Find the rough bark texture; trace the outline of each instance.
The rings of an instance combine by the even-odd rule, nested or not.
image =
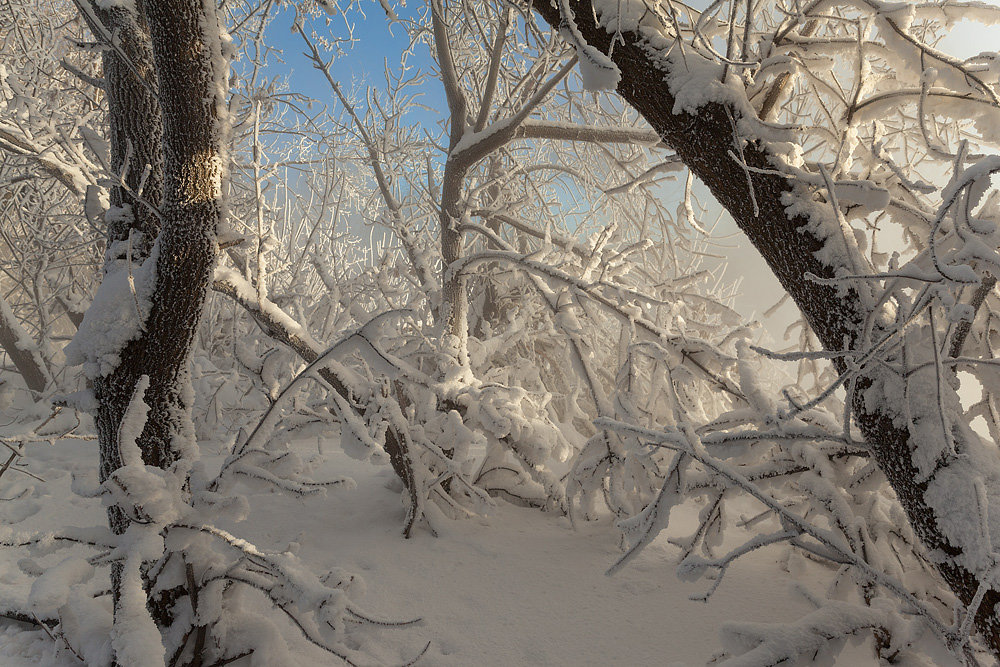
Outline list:
[[[222,58],[219,34],[205,34],[216,24],[215,17],[204,17],[206,5],[200,2],[159,0],[146,6],[158,79],[163,128],[164,179],[155,292],[142,336],[125,347],[117,374],[123,376],[115,389],[131,388],[142,373],[150,376],[151,383],[145,399],[152,409],[139,443],[147,464],[166,468],[180,455],[178,438],[187,437],[191,431],[187,378],[189,354],[211,280],[217,252],[216,232],[223,213],[222,186],[224,159],[217,105],[219,101],[216,65]]]
[[[124,184],[112,187],[110,200],[113,207],[131,209],[131,216],[111,216],[107,232],[109,251],[114,243],[133,238],[132,261],[140,262],[146,257],[159,228],[158,210],[162,203],[163,175],[162,139],[163,131],[159,103],[156,97],[157,83],[149,34],[141,3],[138,14],[120,7],[103,9],[94,3],[91,10],[100,24],[91,26],[96,35],[111,30],[117,37],[118,49],[104,50],[103,61],[105,88],[108,98],[108,123],[111,140],[111,170],[123,177]],[[130,400],[139,373],[123,362],[113,373],[94,379],[93,388],[100,405],[96,419],[100,450],[100,481],[104,481],[122,465],[117,436],[120,423]],[[113,506],[108,509],[110,526],[118,535],[127,528],[127,519],[119,507]],[[144,172],[146,172],[141,203],[130,192],[137,193]],[[108,252],[108,265],[120,258]],[[129,348],[137,347],[139,341],[133,341]]]
[[[138,2],[138,14],[121,7],[103,9],[94,2],[94,13],[104,26],[117,36],[118,48],[103,51],[103,68],[109,112],[109,133],[113,174],[124,176],[125,187],[119,185],[112,188],[110,200],[113,207],[131,208],[132,216],[113,216],[108,225],[108,244],[128,240],[131,232],[134,243],[132,257],[140,261],[147,255],[160,228],[156,212],[161,203],[163,181],[162,124],[156,92],[158,85],[154,69],[153,57],[147,23],[142,13],[145,2]],[[142,202],[135,196],[141,191]]]
[[[159,209],[159,218],[147,205],[131,200],[125,188],[116,188],[119,201],[132,204],[134,226],[111,223],[110,240],[127,239],[131,227],[153,236],[162,223],[152,307],[141,336],[127,344],[115,371],[94,381],[99,404],[98,427],[103,455],[101,475],[103,480],[121,464],[116,434],[138,378],[145,373],[151,380],[145,399],[150,408],[148,421],[139,442],[146,464],[167,468],[178,458],[173,441],[178,434],[189,432],[185,394],[188,355],[212,274],[215,258],[215,231],[222,212],[221,194],[222,150],[214,104],[216,87],[212,55],[202,34],[201,4],[156,2],[146,7],[150,34],[145,34],[145,21],[133,15],[120,18],[118,34],[131,57],[129,65],[116,64],[107,70],[114,156],[118,161],[150,164],[142,199]],[[128,178],[135,177],[134,191],[143,172],[132,165]],[[158,80],[145,76],[140,82],[136,75],[154,73],[153,53]],[[124,530],[120,517],[112,520],[113,529]],[[159,102],[149,95],[158,90]]]
[[[867,314],[855,294],[839,295],[835,289],[806,279],[806,273],[832,278],[835,268],[820,261],[815,254],[823,242],[809,232],[806,218],[788,214],[782,196],[793,192],[797,183],[781,175],[754,173],[751,178],[760,215],[755,215],[746,173],[728,153],[739,153],[734,140],[733,119],[738,121],[741,113],[720,103],[707,103],[694,114],[673,112],[675,101],[667,82],[669,62],[655,60],[639,35],[625,32],[613,51],[613,59],[622,74],[617,90],[649,123],[726,208],[798,306],[827,350],[842,350],[857,343]],[[853,403],[855,419],[871,448],[875,459],[895,491],[918,537],[930,552],[958,556],[963,546],[949,543],[925,497],[927,483],[918,483],[909,430],[896,425],[906,409],[901,405],[871,410],[862,397],[871,380],[858,378]],[[611,35],[597,24],[590,0],[569,0],[577,24],[586,41],[606,54],[610,49]],[[989,591],[979,609],[975,623],[994,655],[1000,655],[1000,621],[997,616],[1000,593]],[[950,561],[937,566],[944,579],[965,605],[970,604],[980,584],[975,573]],[[753,143],[743,146],[743,159],[752,167],[771,170],[774,166],[764,147]],[[553,4],[541,3],[533,6],[552,27],[559,27],[561,17]]]
[[[124,185],[114,189],[113,204],[130,205],[132,214],[110,220],[109,243],[131,239],[132,259],[148,257],[155,237],[159,250],[155,269],[156,283],[150,310],[139,336],[124,345],[117,368],[93,382],[99,405],[96,418],[101,455],[100,476],[103,482],[122,464],[117,432],[140,377],[148,374],[151,383],[143,398],[151,410],[138,442],[145,464],[167,469],[193,446],[193,428],[190,415],[189,355],[212,277],[217,250],[216,229],[223,214],[222,185],[224,165],[223,140],[218,108],[222,101],[221,64],[225,63],[213,5],[193,0],[158,0],[138,6],[139,16],[122,8],[94,12],[105,28],[112,28],[119,48],[107,52],[105,63],[114,168],[128,167]],[[119,508],[110,508],[109,519],[113,532],[124,533],[128,519]],[[162,626],[170,622],[169,599],[150,605],[155,618]],[[123,256],[119,251],[108,255],[111,262]],[[117,601],[117,581],[113,575],[113,592]],[[136,197],[142,183],[142,198]]]

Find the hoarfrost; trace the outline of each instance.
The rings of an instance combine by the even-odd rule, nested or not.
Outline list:
[[[64,349],[68,366],[82,365],[85,374],[92,379],[111,374],[121,361],[120,354],[125,345],[140,334],[151,309],[156,280],[156,266],[159,253],[158,245],[154,245],[149,257],[139,264],[134,263],[130,265],[127,259],[112,262],[74,338]]]

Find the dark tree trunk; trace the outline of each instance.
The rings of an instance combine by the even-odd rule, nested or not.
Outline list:
[[[111,150],[111,169],[117,175],[124,175],[125,186],[115,185],[111,191],[111,206],[131,210],[131,215],[110,216],[107,232],[109,248],[114,242],[133,240],[132,261],[142,261],[147,255],[159,231],[158,210],[161,204],[163,183],[162,124],[157,96],[157,82],[148,26],[142,11],[147,0],[136,2],[137,13],[122,7],[102,8],[93,3],[94,13],[107,29],[115,35],[118,48],[103,51],[103,71],[109,111],[109,134]]]
[[[154,0],[138,5],[139,15],[122,8],[94,11],[100,21],[113,31],[125,60],[117,49],[108,50],[105,57],[114,168],[126,172],[126,185],[114,188],[113,203],[132,214],[114,217],[109,226],[109,249],[115,242],[128,241],[132,260],[155,259],[155,284],[150,310],[138,337],[125,344],[115,370],[94,380],[94,389],[99,405],[96,419],[101,453],[100,475],[103,482],[122,464],[117,438],[121,423],[140,376],[148,375],[151,383],[143,398],[150,410],[138,443],[145,464],[166,469],[193,453],[192,397],[189,379],[189,355],[211,281],[217,252],[216,232],[223,213],[222,186],[225,168],[223,108],[226,64],[213,7],[194,0]],[[125,531],[129,519],[115,506],[108,511],[111,528],[118,535]],[[151,604],[154,618],[162,625],[170,623],[169,604]],[[109,263],[123,259],[125,251],[109,253]],[[159,254],[151,254],[155,241]]]
[[[821,262],[815,254],[824,243],[812,233],[805,217],[788,214],[785,196],[802,197],[795,181],[779,174],[754,172],[749,176],[760,213],[755,215],[747,173],[728,153],[740,154],[734,139],[734,124],[740,121],[741,110],[719,103],[707,102],[694,113],[674,112],[675,99],[668,86],[670,62],[665,58],[654,59],[639,35],[627,32],[613,50],[613,59],[622,75],[617,92],[640,113],[727,210],[787,290],[827,350],[845,350],[858,344],[868,315],[856,293],[838,294],[835,288],[808,280],[807,273],[824,278],[833,277],[838,267]],[[914,447],[909,430],[898,425],[906,411],[904,405],[867,406],[862,396],[873,380],[861,376],[856,382],[853,405],[855,420],[872,449],[873,456],[894,489],[919,539],[930,553],[948,556],[938,564],[939,573],[964,604],[970,604],[980,584],[976,573],[955,563],[968,546],[950,541],[925,497],[928,481],[921,481],[912,457]],[[587,42],[606,54],[611,48],[611,35],[597,23],[589,0],[569,0],[577,25]],[[1000,621],[997,614],[1000,593],[990,590],[979,609],[975,623],[994,655],[1000,656]],[[775,165],[763,146],[752,143],[742,146],[742,157],[751,168],[773,170]],[[533,6],[552,27],[559,27],[561,18],[555,6],[543,2]]]
[[[145,5],[147,18],[119,8],[102,13],[101,18],[113,27],[129,62],[123,64],[117,50],[109,50],[105,58],[114,166],[120,170],[127,165],[127,187],[115,187],[113,204],[130,207],[133,213],[109,224],[109,244],[133,237],[133,262],[148,255],[154,238],[158,239],[159,251],[151,309],[140,336],[126,344],[116,370],[95,380],[94,387],[100,405],[97,420],[102,453],[101,476],[103,480],[121,465],[117,442],[118,429],[140,375],[150,375],[150,386],[144,398],[151,410],[139,443],[145,463],[166,469],[180,457],[191,433],[187,376],[188,356],[210,282],[216,254],[215,231],[222,212],[223,151],[216,105],[220,92],[215,69],[223,54],[209,51],[211,44],[220,50],[218,37],[204,37],[201,4],[157,1]],[[112,528],[120,533],[126,526],[121,512],[112,512]],[[141,199],[134,196],[144,180]]]
[[[162,203],[163,186],[162,121],[156,92],[158,87],[147,21],[142,13],[143,3],[137,5],[138,13],[119,7],[103,9],[93,2],[92,9],[100,24],[91,26],[95,34],[102,35],[106,29],[116,35],[119,49],[105,49],[103,56],[105,87],[108,98],[108,121],[111,149],[111,168],[115,174],[124,174],[124,185],[115,185],[111,191],[111,205],[131,215],[111,215],[107,230],[108,268],[125,258],[127,252],[118,247],[112,255],[114,244],[133,242],[131,257],[137,264],[146,258],[159,231],[159,209]],[[110,374],[95,378],[93,388],[99,403],[96,419],[100,452],[100,479],[103,483],[122,463],[118,446],[118,430],[140,373],[131,372],[124,362]],[[120,507],[113,506],[108,509],[110,526],[117,535],[123,533],[127,527],[127,520]],[[138,342],[133,340],[126,349],[134,348]],[[141,201],[136,197],[142,183]]]
[[[125,347],[118,371],[126,376],[120,385],[130,389],[142,373],[151,377],[145,401],[151,406],[148,422],[139,442],[147,464],[165,468],[185,453],[191,434],[188,358],[210,284],[217,252],[216,231],[223,214],[222,188],[225,166],[223,131],[224,61],[216,16],[204,17],[206,4],[190,0],[158,0],[146,6],[158,82],[158,94],[163,123],[163,153],[164,177],[155,290],[142,336]]]
[[[45,389],[47,382],[47,375],[41,358],[36,354],[32,353],[31,346],[24,344],[23,338],[26,334],[20,326],[2,295],[0,295],[0,347],[6,354],[17,370],[30,391],[39,394]]]

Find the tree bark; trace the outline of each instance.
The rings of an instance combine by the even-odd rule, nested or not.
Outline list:
[[[827,351],[847,350],[860,343],[868,313],[855,290],[845,294],[807,278],[808,273],[823,278],[833,278],[839,268],[854,272],[853,268],[823,262],[815,255],[824,245],[804,216],[788,213],[788,201],[801,201],[803,193],[794,179],[775,173],[775,163],[763,144],[751,142],[740,147],[734,141],[735,128],[742,117],[739,107],[718,102],[706,102],[693,113],[674,109],[676,101],[669,84],[673,61],[649,48],[640,34],[625,31],[613,49],[612,58],[622,75],[617,92],[635,108],[724,206],[790,294]],[[873,457],[895,491],[919,539],[937,562],[938,570],[957,597],[968,606],[980,586],[977,573],[960,564],[965,550],[977,547],[952,538],[927,498],[928,483],[948,465],[944,462],[923,482],[913,455],[916,444],[907,425],[905,404],[866,404],[865,394],[875,381],[864,373],[855,383],[852,406],[855,420],[872,450]],[[604,53],[610,52],[612,35],[599,25],[590,0],[569,0],[577,25],[586,42]],[[977,612],[976,625],[993,654],[1000,657],[1000,620],[997,613],[1000,594],[990,589]],[[532,6],[552,27],[559,28],[562,18],[556,6],[543,1]],[[750,168],[770,171],[748,173],[729,154],[738,154]],[[839,372],[846,368],[838,361]]]
[[[150,386],[144,398],[151,409],[139,443],[146,464],[168,469],[183,453],[191,436],[189,387],[187,380],[188,356],[207,293],[216,257],[215,233],[222,214],[223,145],[218,107],[222,92],[216,69],[222,57],[219,35],[204,34],[213,21],[204,21],[202,3],[158,0],[145,6],[149,33],[146,37],[142,17],[134,17],[130,41],[133,60],[108,80],[109,98],[119,101],[111,107],[111,125],[118,159],[142,155],[150,165],[142,198],[160,210],[128,198],[129,189],[135,193],[142,171],[130,164],[129,175],[138,178],[135,186],[117,188],[120,200],[133,206],[133,225],[111,225],[110,240],[124,240],[136,228],[148,237],[159,231],[155,292],[142,335],[126,344],[115,371],[94,381],[100,406],[97,420],[102,452],[102,480],[122,464],[117,449],[117,431],[140,375],[150,375]],[[155,83],[134,80],[136,72],[153,72],[158,76]],[[112,518],[113,530],[124,531],[124,516]],[[157,91],[158,100],[149,97],[150,91]]]
[[[138,13],[120,6],[105,9],[93,1],[84,15],[93,32],[102,40],[115,35],[118,48],[108,48],[103,53],[103,70],[108,103],[108,124],[111,148],[111,170],[122,179],[111,188],[111,205],[117,214],[108,215],[106,272],[125,257],[114,244],[132,239],[135,243],[131,257],[134,262],[141,262],[147,257],[159,230],[159,218],[163,186],[162,126],[151,43],[142,2],[137,4]],[[99,476],[102,483],[122,465],[117,438],[118,430],[139,374],[128,372],[123,362],[114,372],[94,379],[93,387],[99,406],[96,418],[100,455]],[[108,510],[110,528],[117,534],[124,533],[128,522],[121,508],[112,505]],[[136,197],[145,172],[141,203]]]
[[[103,482],[122,464],[118,443],[118,431],[140,376],[149,375],[150,385],[143,398],[150,410],[138,443],[145,464],[167,469],[180,460],[195,457],[191,412],[193,396],[188,377],[189,357],[211,280],[217,253],[216,232],[224,211],[222,189],[226,161],[224,152],[226,64],[214,4],[191,0],[156,0],[138,5],[139,15],[118,6],[105,12],[92,7],[95,32],[113,26],[117,47],[105,53],[105,73],[108,90],[114,168],[124,171],[124,185],[116,186],[112,201],[127,213],[113,219],[109,226],[109,244],[129,240],[132,258],[155,260],[155,286],[149,312],[138,337],[125,344],[115,370],[94,380],[94,391],[99,405],[96,417],[101,456],[100,477]],[[125,531],[129,520],[119,507],[109,509],[110,528],[119,535]],[[154,618],[162,625],[170,624],[169,605],[153,605]],[[122,259],[111,252],[109,263]]]
[[[471,163],[465,158],[454,153],[465,133],[468,108],[466,97],[460,86],[446,28],[443,4],[436,0],[432,0],[432,21],[435,50],[440,67],[449,110],[449,155],[444,168],[439,218],[443,269],[442,274],[442,296],[440,316],[444,326],[443,335],[452,338],[450,345],[459,366],[467,369],[469,365],[468,348],[468,297],[465,277],[458,273],[449,276],[448,268],[463,255],[463,235],[457,228],[461,220],[461,198],[463,185]]]
[[[0,347],[7,355],[18,371],[29,390],[39,395],[45,389],[48,379],[44,364],[37,352],[32,351],[33,342],[17,321],[6,300],[0,294]]]
[[[158,88],[148,25],[143,12],[147,0],[139,0],[135,12],[120,5],[105,9],[93,1],[91,24],[96,19],[102,25],[92,25],[92,29],[99,34],[106,30],[113,34],[117,47],[103,51],[103,72],[109,112],[108,118],[112,171],[123,182],[112,187],[110,201],[112,207],[131,210],[131,215],[111,215],[108,224],[108,245],[133,238],[132,256],[134,261],[142,261],[147,255],[159,231],[158,211],[162,200],[163,180],[162,123],[157,95]]]

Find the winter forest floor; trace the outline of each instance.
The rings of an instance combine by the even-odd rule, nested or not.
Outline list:
[[[389,664],[405,662],[430,641],[430,647],[418,664],[430,666],[595,665],[704,665],[720,650],[718,630],[726,621],[790,621],[810,609],[804,599],[792,591],[793,579],[815,590],[829,577],[801,558],[780,565],[780,553],[763,551],[737,562],[709,603],[688,600],[689,595],[705,592],[706,582],[684,583],[674,575],[676,548],[660,539],[614,578],[603,574],[619,555],[618,534],[609,519],[572,526],[566,518],[499,502],[490,518],[446,523],[437,538],[423,528],[409,540],[402,539],[403,507],[389,466],[378,467],[349,459],[330,442],[319,448],[316,442],[298,444],[301,455],[317,457],[316,479],[351,476],[358,488],[332,491],[325,497],[298,499],[271,493],[249,493],[252,511],[248,520],[228,528],[262,548],[283,551],[298,544],[298,556],[319,571],[340,567],[365,579],[364,610],[380,617],[398,620],[422,617],[422,625],[396,629],[380,629],[372,635],[373,653]],[[0,481],[0,526],[55,529],[63,525],[102,525],[105,516],[99,500],[81,498],[71,491],[71,473],[86,474],[97,460],[96,442],[63,441],[28,453],[26,468],[46,479],[45,483],[10,470]],[[68,650],[54,651],[52,642],[42,632],[17,622],[0,622],[0,667],[79,665]],[[31,579],[22,572],[24,554],[9,549],[0,556],[0,596],[9,601],[26,599]],[[840,653],[837,665],[876,665],[865,638]],[[329,655],[298,647],[294,653],[303,665],[337,664]],[[44,569],[67,555],[60,550],[35,564]],[[221,459],[216,455],[205,459],[210,467]]]

